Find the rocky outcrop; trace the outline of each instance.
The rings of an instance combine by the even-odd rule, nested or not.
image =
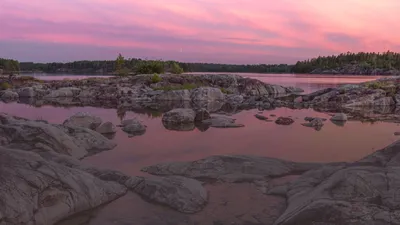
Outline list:
[[[26,87],[24,88],[18,89],[17,92],[20,98],[21,97],[26,97],[31,98],[36,96],[36,94],[35,90],[31,87]]]
[[[0,96],[1,100],[6,101],[8,101],[17,100],[19,97],[18,93],[10,90],[0,91]]]
[[[102,123],[102,119],[100,117],[89,114],[91,113],[83,112],[79,112],[64,121],[63,125],[65,126],[74,127],[82,127],[94,130],[98,128],[101,124]]]
[[[125,182],[126,186],[146,199],[155,202],[165,205],[184,213],[195,213],[201,211],[208,201],[208,194],[199,181],[183,177],[175,176],[170,176],[166,177],[147,177],[149,178],[137,177],[131,178]]]
[[[162,118],[162,122],[164,123],[171,124],[194,123],[196,115],[195,111],[191,109],[188,109],[181,108],[177,109],[174,109],[164,114]]]
[[[45,151],[55,151],[58,153],[72,156],[76,158],[81,158],[87,155],[93,154],[101,151],[113,149],[116,145],[116,144],[107,139],[100,134],[89,129],[78,127],[68,127],[60,125],[56,125],[50,124],[44,121],[38,121],[28,120],[23,118],[15,117],[5,114],[0,114],[0,145],[10,148],[30,151],[33,149]]]
[[[167,91],[157,94],[155,98],[158,101],[191,101],[191,94],[189,90],[174,90],[170,91]]]
[[[52,98],[69,97],[76,97],[80,94],[81,90],[80,88],[68,87],[64,88],[62,88],[55,90],[51,91],[48,95],[44,96],[44,98]]]
[[[217,88],[205,87],[201,87],[193,90],[191,94],[191,98],[193,102],[204,102],[221,101],[225,99],[225,97],[221,90]]]
[[[126,188],[118,183],[105,181],[99,179],[86,172],[55,163],[44,159],[37,154],[32,152],[4,148],[0,146],[0,198],[2,203],[0,209],[0,220],[5,224],[25,224],[48,225],[53,224],[74,214],[85,211],[109,202],[118,198],[126,193]]]

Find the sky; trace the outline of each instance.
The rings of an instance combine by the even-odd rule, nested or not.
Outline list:
[[[369,52],[400,51],[400,0],[177,0],[0,0],[0,57],[16,59],[20,61],[47,62],[63,62],[79,60],[96,60],[115,59],[119,52],[127,58],[141,58],[201,62],[244,64],[275,63],[291,63],[313,57],[350,52]]]

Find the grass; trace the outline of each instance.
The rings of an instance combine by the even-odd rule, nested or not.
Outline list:
[[[6,90],[11,88],[11,85],[7,82],[3,82],[1,83],[0,84],[0,90]]]
[[[162,79],[159,75],[155,73],[152,77],[151,79],[152,83],[157,83],[162,81]]]
[[[194,84],[187,83],[185,84],[173,86],[166,86],[154,88],[154,90],[173,91],[171,90],[191,90],[199,87],[198,85]]]
[[[222,93],[227,94],[232,94],[232,92],[226,89],[221,87],[220,89]]]

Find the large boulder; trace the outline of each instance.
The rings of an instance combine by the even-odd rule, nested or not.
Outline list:
[[[36,96],[36,92],[35,92],[34,88],[30,87],[23,87],[25,88],[21,88],[17,90],[19,97],[26,97],[31,98]]]
[[[6,90],[1,92],[0,91],[0,96],[3,101],[8,101],[17,100],[19,97],[18,93],[10,90]]]
[[[95,130],[99,133],[104,134],[111,134],[116,133],[116,127],[113,123],[109,122],[107,122],[102,124]]]
[[[208,200],[207,191],[203,187],[199,181],[179,176],[170,176],[166,177],[134,177],[127,180],[125,184],[126,186],[146,199],[165,205],[184,213],[195,213],[201,211],[205,206]]]
[[[225,99],[225,97],[224,95],[219,88],[205,87],[199,87],[201,88],[197,88],[192,91],[191,98],[193,102],[204,102],[221,101]]]
[[[344,122],[342,121],[347,121],[348,119],[347,115],[343,113],[336,113],[336,114],[332,116],[330,120],[333,121],[340,121]]]
[[[191,109],[179,108],[178,109],[174,109],[168,112],[164,113],[163,117],[162,118],[162,122],[165,123],[179,124],[180,123],[193,123],[195,120],[196,115],[195,111]]]
[[[67,87],[63,88],[60,88],[56,90],[51,91],[48,95],[45,96],[45,98],[51,98],[68,97],[75,97],[79,95],[81,91],[81,89],[72,87]]]
[[[141,122],[136,119],[128,119],[121,122],[122,126],[122,130],[127,133],[131,135],[141,135],[145,133],[146,131],[146,126],[141,123]]]
[[[10,116],[6,114],[0,114],[0,145],[11,148],[30,151],[34,149],[45,151],[55,151],[58,153],[67,155],[79,158],[102,151],[112,149],[117,145],[100,134],[89,129],[78,127],[67,127],[60,125],[55,125],[42,121],[29,120],[22,118]]]
[[[83,112],[79,112],[64,121],[63,125],[65,126],[80,127],[88,128],[94,130],[101,125],[102,121],[102,120],[100,117],[89,114],[91,113]]]
[[[126,188],[118,183],[105,181],[99,179],[86,172],[55,163],[44,159],[36,153],[31,152],[0,147],[0,199],[1,204],[0,211],[0,220],[5,224],[24,224],[47,225],[53,224],[74,214],[95,208],[118,198],[126,193]]]

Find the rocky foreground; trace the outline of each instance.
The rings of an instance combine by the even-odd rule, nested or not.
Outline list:
[[[212,156],[192,162],[163,163],[146,167],[141,170],[155,176],[128,176],[117,171],[101,169],[82,163],[79,159],[99,152],[113,149],[117,145],[102,135],[99,131],[110,130],[108,123],[83,113],[79,113],[65,120],[63,124],[51,124],[41,120],[29,120],[0,113],[0,224],[14,225],[19,224],[46,225],[54,224],[75,215],[111,202],[129,193],[139,196],[150,203],[172,209],[188,216],[183,219],[179,215],[157,222],[157,215],[151,215],[150,224],[167,224],[174,217],[179,224],[195,224],[191,218],[201,215],[211,218],[219,211],[208,207],[216,207],[213,199],[219,197],[214,192],[209,196],[209,190],[229,185],[231,189],[220,189],[219,194],[223,193],[245,184],[249,184],[249,195],[256,195],[258,199],[275,197],[276,205],[267,202],[261,203],[263,210],[246,211],[242,216],[220,220],[203,224],[230,224],[233,218],[236,224],[265,224],[278,225],[301,224],[400,224],[400,208],[398,195],[400,186],[400,141],[353,163],[300,163],[265,157],[242,155],[230,155]],[[125,120],[121,129],[129,125],[141,127],[132,120]],[[218,205],[227,211],[230,205]]]

